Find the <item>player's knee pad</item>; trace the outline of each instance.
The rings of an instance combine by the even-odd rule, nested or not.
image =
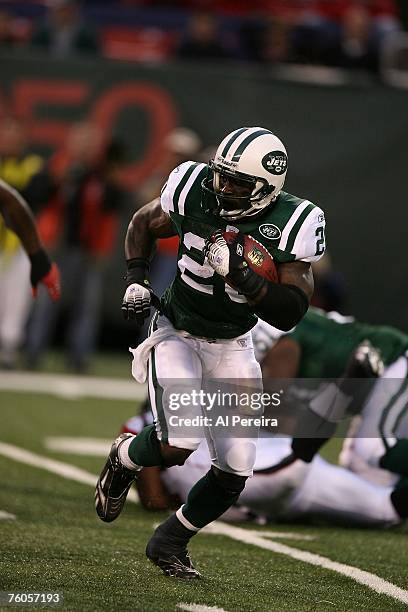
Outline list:
[[[172,446],[168,445],[170,444],[161,443],[161,453],[164,467],[171,467],[177,465],[183,465],[189,456],[193,451],[188,449],[184,449]]]
[[[252,470],[256,459],[256,443],[251,440],[240,439],[231,444],[227,444],[225,448],[222,445],[218,447],[218,456],[216,461],[214,461],[214,465],[221,470],[225,472],[247,477],[252,474]]]
[[[216,481],[219,487],[225,490],[227,493],[239,495],[243,490],[245,486],[246,481],[248,477],[246,476],[242,476],[221,470],[213,465],[211,469],[212,474]]]

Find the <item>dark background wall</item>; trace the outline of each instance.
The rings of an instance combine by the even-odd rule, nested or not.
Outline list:
[[[344,275],[350,296],[347,310],[365,321],[392,323],[408,331],[407,237],[408,115],[408,93],[378,85],[320,86],[275,80],[267,70],[223,65],[217,67],[169,65],[158,67],[149,67],[98,60],[54,61],[50,58],[2,56],[0,100],[3,109],[8,106],[30,118],[32,145],[46,154],[62,144],[67,123],[92,116],[127,142],[132,161],[124,175],[124,184],[133,189],[154,170],[162,155],[161,142],[164,135],[177,124],[190,127],[197,131],[205,145],[217,144],[227,132],[241,125],[263,125],[275,131],[285,142],[289,153],[289,170],[285,190],[314,201],[326,211],[328,246],[335,265]],[[117,256],[111,265],[105,303],[105,319],[111,327],[121,328],[119,305],[122,293],[122,240],[118,241]],[[122,233],[131,213],[132,203],[124,214]],[[71,89],[76,95],[67,95]]]

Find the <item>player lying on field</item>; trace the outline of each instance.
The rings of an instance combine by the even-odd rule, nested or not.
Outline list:
[[[389,451],[384,445],[380,461],[388,470],[369,465],[370,461],[375,464],[376,457],[359,457],[348,470],[328,464],[316,453],[325,439],[307,437],[294,439],[266,436],[258,440],[258,451],[253,476],[239,499],[238,504],[248,506],[252,512],[263,514],[270,518],[316,515],[382,525],[397,522],[408,515],[408,490],[401,478],[406,472],[406,454],[398,454],[401,460],[398,464],[389,460]],[[375,377],[381,372],[382,358],[386,366],[382,376],[406,363],[405,353],[408,346],[408,337],[396,329],[359,323],[352,318],[311,308],[293,332],[281,337],[282,333],[260,320],[252,331],[257,357],[261,363],[264,378],[300,377],[318,382],[335,379],[343,383],[345,371],[357,378],[360,388],[364,376]],[[200,454],[190,457],[185,466],[164,471],[146,470],[139,479],[138,487],[142,502],[146,507],[157,508],[165,507],[169,502],[168,492],[175,493],[184,499],[185,489],[200,473],[208,461],[205,449],[200,447]],[[349,407],[362,410],[363,422],[372,420],[370,416],[376,403],[369,399],[377,395],[375,386],[366,399],[359,397],[363,405],[357,406],[344,394],[343,417]],[[364,444],[364,449],[379,447],[383,440],[379,431],[373,439],[352,440],[354,445]],[[128,421],[126,428],[135,431],[140,427],[140,416]],[[327,417],[327,385],[323,397],[326,413],[319,412]],[[399,439],[390,449],[405,445],[406,439]],[[318,393],[310,404],[314,409],[319,406]],[[379,361],[374,344],[382,357]],[[375,423],[380,422],[375,411]],[[309,418],[315,416],[310,410]],[[360,474],[353,474],[351,468]]]
[[[177,274],[161,301],[161,314],[153,317],[149,338],[136,349],[136,378],[143,383],[148,375],[151,405],[155,416],[155,425],[145,427],[138,436],[126,434],[116,440],[98,481],[95,494],[97,515],[106,523],[115,520],[122,510],[129,488],[143,467],[182,465],[200,444],[201,435],[180,436],[180,428],[172,424],[168,392],[175,378],[184,382],[187,393],[195,386],[200,388],[215,379],[229,381],[238,388],[262,389],[262,375],[254,354],[250,332],[258,316],[281,329],[289,330],[305,315],[313,290],[312,262],[320,259],[325,249],[323,212],[311,202],[282,191],[287,171],[287,154],[283,143],[269,129],[241,127],[223,138],[210,164],[185,162],[172,171],[159,199],[138,210],[133,217],[126,234],[127,285],[122,308],[125,317],[141,325],[149,314],[152,297],[149,280],[149,264],[156,239],[178,235],[180,239]],[[190,491],[185,504],[156,529],[146,548],[147,557],[168,575],[184,578],[197,578],[201,575],[193,566],[187,551],[188,542],[199,530],[222,515],[238,498],[251,474],[255,460],[258,427],[255,422],[243,435],[224,435],[209,424],[204,430],[213,460],[211,467]],[[201,406],[191,404],[185,408],[186,417],[201,416]]]
[[[363,524],[382,527],[398,524],[408,516],[408,490],[405,486],[404,505],[394,503],[396,487],[374,484],[344,468],[329,464],[317,452],[309,463],[295,457],[292,447],[292,438],[278,437],[263,431],[258,441],[257,455],[253,476],[249,479],[235,506],[222,515],[221,520],[247,521],[256,518],[270,521],[321,518],[331,521],[340,521],[347,524]],[[176,466],[161,470],[156,467],[144,468],[136,484],[141,504],[148,510],[165,510],[185,501],[190,488],[207,471],[211,461],[206,445],[202,442],[196,452],[190,456],[183,466]],[[124,430],[136,433],[141,423],[140,417],[134,417],[125,424]]]
[[[350,431],[350,437],[346,440],[340,458],[340,464],[378,484],[396,485],[401,477],[408,477],[408,423],[406,407],[408,400],[407,377],[408,370],[407,363],[408,336],[395,328],[362,323],[334,312],[328,314],[312,307],[294,330],[284,336],[262,321],[252,331],[257,358],[261,360],[264,379],[286,377],[302,379],[313,379],[317,382],[342,377],[347,369],[354,385],[349,395],[344,383],[342,397],[343,406],[339,406],[339,392],[335,388],[338,412],[333,420],[342,420],[341,410],[346,414],[355,414]],[[330,419],[330,388],[326,386],[321,394],[317,393],[309,403],[314,411]],[[307,461],[325,440],[300,439],[295,441],[296,453]],[[367,388],[362,378],[376,376]],[[352,401],[351,395],[357,391],[358,401]]]

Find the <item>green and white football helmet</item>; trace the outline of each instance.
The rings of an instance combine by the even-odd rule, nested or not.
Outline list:
[[[237,221],[246,217],[253,217],[259,214],[277,198],[284,184],[286,176],[288,161],[286,149],[281,140],[269,130],[261,127],[244,127],[234,131],[226,136],[219,145],[214,157],[209,163],[209,171],[207,177],[202,181],[204,211],[212,213],[230,221]]]

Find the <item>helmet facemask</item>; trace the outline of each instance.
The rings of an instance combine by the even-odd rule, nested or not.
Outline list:
[[[252,217],[261,213],[273,200],[273,196],[274,186],[269,184],[264,178],[249,175],[231,170],[216,164],[213,159],[209,161],[209,170],[207,177],[202,182],[202,188],[208,205],[208,200],[212,200],[212,205],[206,207],[207,212],[210,212],[227,220],[236,221],[246,217]],[[225,188],[227,182],[231,188],[228,192]]]

